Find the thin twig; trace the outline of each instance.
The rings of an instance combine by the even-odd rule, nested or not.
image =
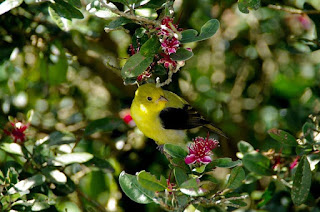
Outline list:
[[[100,2],[102,5],[104,7],[108,9],[112,12],[121,16],[122,17],[124,17],[134,21],[138,23],[144,23],[149,25],[160,26],[160,22],[146,18],[139,16],[138,16],[123,12],[107,4],[108,3],[104,0],[100,0]]]
[[[275,5],[269,4],[268,7],[269,8],[271,9],[283,11],[294,14],[320,14],[320,11],[314,10],[302,10],[290,7],[285,6]]]

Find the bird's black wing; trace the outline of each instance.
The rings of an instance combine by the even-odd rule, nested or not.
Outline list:
[[[169,107],[162,110],[159,115],[163,128],[168,129],[176,129],[178,130],[189,129],[209,124],[209,122],[204,119],[198,112],[189,105],[185,104],[183,108],[177,108]]]

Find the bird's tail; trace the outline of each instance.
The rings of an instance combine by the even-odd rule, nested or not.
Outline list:
[[[203,126],[210,130],[226,138],[227,140],[228,138],[223,131],[211,124],[207,124]]]

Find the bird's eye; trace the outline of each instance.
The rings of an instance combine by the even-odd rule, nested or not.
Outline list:
[[[152,97],[147,97],[148,102],[149,101],[152,101]]]

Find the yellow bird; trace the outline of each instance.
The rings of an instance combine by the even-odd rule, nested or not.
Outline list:
[[[185,142],[186,136],[186,130],[198,127],[203,126],[225,137],[226,137],[222,131],[211,124],[206,120],[182,98],[172,92],[164,90],[151,83],[148,83],[140,86],[136,91],[134,99],[131,106],[131,115],[137,126],[144,134],[146,136],[154,140],[159,146],[168,143],[177,144]]]

